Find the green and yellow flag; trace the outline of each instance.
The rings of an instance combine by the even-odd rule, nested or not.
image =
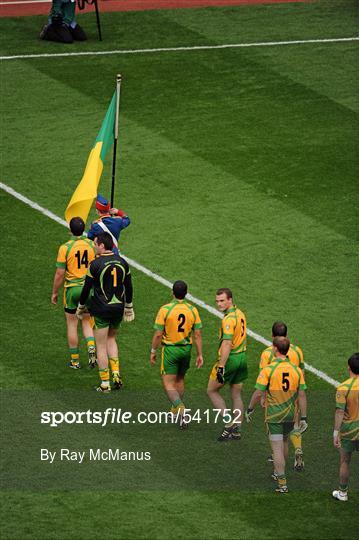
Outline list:
[[[116,110],[116,91],[115,91],[99,132],[89,156],[83,176],[71,198],[65,212],[65,218],[68,223],[74,217],[80,216],[86,222],[90,210],[93,202],[97,195],[97,190],[103,169],[104,161],[106,156],[114,141]]]

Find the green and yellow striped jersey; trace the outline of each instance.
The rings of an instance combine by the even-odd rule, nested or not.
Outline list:
[[[233,306],[226,311],[222,320],[219,332],[219,350],[223,340],[231,340],[231,353],[238,353],[246,350],[246,318],[243,312],[235,306]]]
[[[95,258],[95,252],[93,242],[85,236],[72,236],[69,241],[61,245],[59,249],[56,263],[56,267],[65,269],[65,280],[64,287],[82,286],[84,282],[88,267]]]
[[[195,329],[200,329],[202,325],[200,317],[197,308],[193,306],[185,300],[180,300],[176,299],[171,302],[161,307],[157,314],[154,326],[155,329],[163,331],[162,344],[167,345],[184,345],[192,343],[192,331]]]
[[[291,343],[288,351],[287,356],[292,363],[304,371],[304,360],[303,353],[301,348]],[[262,369],[272,362],[275,358],[274,353],[273,346],[271,345],[264,350],[261,355],[259,369]]]
[[[294,422],[295,406],[299,390],[305,390],[306,388],[303,371],[299,368],[291,363],[287,358],[283,359],[277,358],[259,372],[255,387],[262,391],[266,391],[265,421],[274,423]]]
[[[336,395],[336,408],[344,410],[344,416],[340,431],[341,438],[352,440],[359,440],[359,377],[353,377],[348,379],[337,388]]]

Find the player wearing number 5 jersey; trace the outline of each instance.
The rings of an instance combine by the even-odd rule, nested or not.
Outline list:
[[[302,446],[302,435],[299,429],[299,410],[296,406],[296,411],[294,428],[290,435],[290,439],[295,450],[294,469],[299,472],[304,469],[304,458]],[[304,371],[304,361],[302,349],[292,343],[286,355],[290,362]],[[261,355],[259,369],[261,370],[271,363],[275,358],[275,354],[273,346],[271,345],[264,350]],[[272,326],[272,338],[279,336],[287,337],[287,327],[285,323],[281,321],[275,321]],[[272,456],[268,459],[272,462]]]
[[[95,335],[101,384],[96,391],[108,393],[111,389],[110,383],[109,362],[112,370],[113,389],[120,389],[122,385],[119,369],[119,356],[116,338],[117,331],[123,317],[126,322],[134,320],[134,313],[132,305],[133,290],[130,270],[127,262],[120,256],[114,254],[112,250],[113,242],[110,234],[105,232],[98,235],[94,241],[97,257],[91,264],[88,270],[76,314],[81,319],[86,309],[85,305],[92,290],[92,294],[88,304],[88,308],[95,321]]]
[[[243,402],[241,396],[241,392],[244,380],[248,377],[246,358],[246,318],[243,312],[233,304],[233,295],[231,290],[227,288],[220,288],[216,294],[216,303],[220,311],[224,314],[219,333],[219,339],[218,360],[214,365],[208,381],[207,393],[212,402],[214,408],[219,409],[225,422],[227,409],[226,404],[219,392],[226,383],[230,383],[232,402],[232,416],[235,420],[224,428],[221,434],[218,438],[218,441],[225,441],[230,439],[237,440],[241,439],[241,423],[243,412]]]
[[[182,281],[176,281],[173,286],[173,301],[161,307],[157,314],[154,326],[155,332],[153,337],[150,358],[151,366],[156,364],[156,350],[162,342],[161,361],[161,372],[164,389],[171,404],[171,412],[180,414],[180,426],[183,430],[187,425],[182,414],[185,408],[183,401],[185,387],[184,382],[185,375],[190,365],[193,334],[197,352],[196,365],[198,369],[203,366],[201,329],[202,325],[197,308],[185,300],[187,292],[187,284]]]
[[[64,281],[64,307],[67,326],[67,333],[70,356],[70,367],[77,369],[81,367],[79,362],[78,331],[78,320],[75,314],[87,270],[91,262],[95,257],[95,253],[93,242],[83,235],[85,225],[83,221],[80,217],[73,217],[69,224],[72,235],[71,239],[59,248],[51,298],[52,304],[57,304],[59,289]],[[87,343],[88,354],[89,358],[89,364],[92,368],[96,362],[95,343],[88,313],[82,320],[82,331]]]
[[[294,426],[296,403],[297,399],[301,415],[299,426],[300,431],[306,429],[306,402],[304,374],[302,370],[290,362],[287,355],[291,343],[285,336],[278,336],[273,339],[274,360],[267,366],[260,371],[250,403],[246,413],[246,418],[249,423],[255,406],[265,393],[266,397],[265,406],[265,419],[272,449],[274,465],[274,476],[278,481],[277,492],[284,493],[288,492],[285,474],[285,464],[288,454],[288,437]]]

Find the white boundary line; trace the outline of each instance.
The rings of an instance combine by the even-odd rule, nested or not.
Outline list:
[[[192,51],[205,50],[228,49],[258,47],[278,46],[308,44],[347,42],[358,41],[359,37],[344,37],[342,38],[315,39],[288,41],[264,42],[243,43],[235,44],[209,45],[197,46],[185,46],[162,48],[133,49],[125,50],[93,51],[72,52],[60,53],[50,53],[28,54],[8,56],[1,56],[0,60],[13,60],[20,59],[43,58],[71,57],[82,56],[124,55],[133,54],[140,54],[164,52]]]
[[[9,186],[1,182],[0,183],[0,189],[1,189],[20,201],[67,228],[68,227],[67,222],[47,209],[43,207],[19,193]],[[132,267],[158,282],[171,289],[173,284],[168,280],[153,272],[136,261],[126,256],[124,256]],[[314,367],[309,364],[305,363],[305,369],[311,372],[331,385],[337,387],[340,383],[326,374],[326,373]],[[219,318],[223,318],[222,313],[216,309],[190,294],[186,297],[203,309]],[[261,343],[268,346],[272,343],[262,336],[249,329],[247,329],[248,336]]]

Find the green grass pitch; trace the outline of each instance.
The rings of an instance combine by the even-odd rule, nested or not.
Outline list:
[[[358,348],[357,237],[357,142],[359,103],[355,89],[359,72],[357,41],[117,55],[57,57],[3,60],[1,94],[1,181],[61,217],[78,181],[114,89],[115,73],[123,73],[119,145],[117,201],[133,219],[121,242],[125,254],[169,280],[186,279],[193,294],[212,306],[217,287],[231,286],[252,330],[269,339],[272,321],[280,318],[287,321],[293,341],[303,348],[306,362],[339,381],[347,378],[346,359]],[[118,395],[98,396],[90,390],[97,382],[97,373],[68,370],[65,326],[61,307],[49,305],[57,246],[68,238],[65,228],[0,190],[3,237],[1,284],[1,435],[1,530],[3,539],[168,538],[344,538],[355,537],[359,487],[359,461],[353,456],[349,503],[341,504],[331,500],[331,490],[337,486],[338,456],[331,443],[335,388],[308,373],[309,430],[302,439],[307,467],[303,475],[291,471],[293,450],[288,465],[289,496],[275,497],[267,461],[268,447],[260,410],[240,443],[221,445],[215,441],[221,426],[203,422],[182,433],[172,425],[66,426],[51,428],[40,424],[40,411],[99,410],[112,406],[132,411],[160,411],[167,407],[158,371],[147,364],[153,321],[157,308],[171,297],[168,289],[134,269],[136,321],[122,327],[119,340],[126,388]],[[68,48],[35,39],[44,17],[2,19],[1,55],[133,49],[351,37],[358,35],[354,0],[187,10],[111,13],[102,16],[105,41],[98,43],[93,13],[79,17],[91,40]],[[40,448],[61,449],[117,448],[151,452],[151,462],[41,463]],[[218,319],[202,309],[205,365],[203,370],[189,369],[186,402],[191,408],[209,409],[205,388],[211,365],[215,360]],[[249,379],[245,386],[245,403],[251,395],[262,345],[249,338],[248,349]],[[106,164],[100,192],[109,194],[111,166]]]

